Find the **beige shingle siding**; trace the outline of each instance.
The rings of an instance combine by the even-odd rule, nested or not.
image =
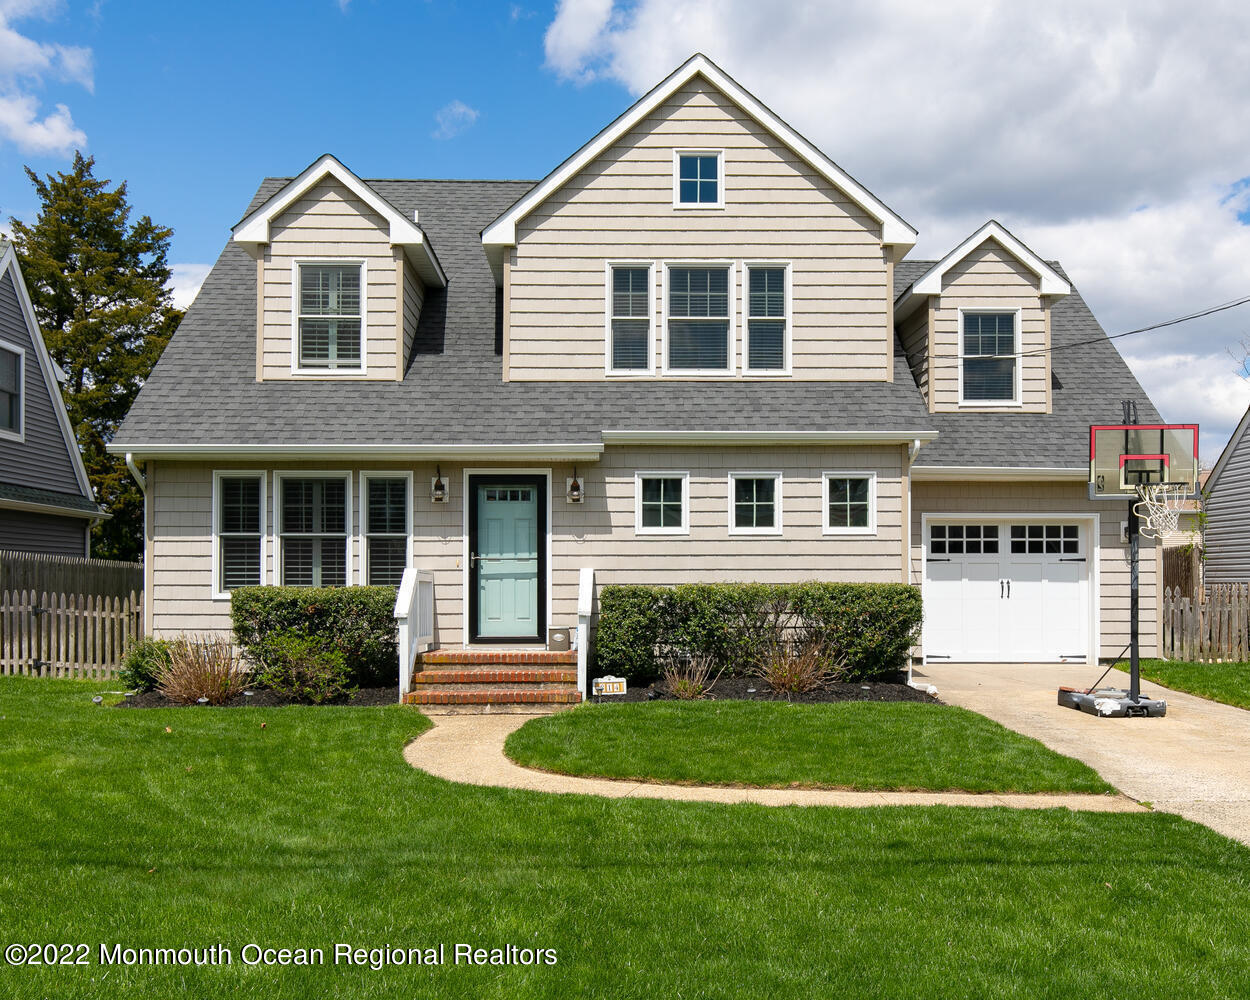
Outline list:
[[[412,349],[425,296],[425,286],[410,263],[405,258],[402,262],[404,281],[403,298],[404,324],[403,328],[404,334],[403,364],[405,369],[412,356]]]
[[[369,379],[394,379],[396,374],[396,312],[398,300],[395,265],[386,222],[336,180],[327,177],[289,208],[271,224],[271,242],[265,250],[263,305],[264,314],[262,372],[265,380],[301,377],[292,375],[293,325],[292,319],[294,263],[297,259],[349,259],[366,261],[366,329],[362,332]]]
[[[1101,657],[1118,657],[1129,641],[1130,571],[1128,546],[1121,539],[1121,523],[1127,516],[1125,503],[1088,500],[1086,483],[1059,483],[925,482],[912,480],[911,583],[922,583],[922,554],[925,541],[922,534],[922,516],[946,513],[999,515],[1074,514],[1099,514],[1099,548]],[[1161,549],[1145,541],[1140,550],[1140,635],[1142,656],[1158,655],[1158,590],[1157,570]]]
[[[603,379],[605,360],[605,260],[655,261],[658,282],[663,284],[663,262],[675,260],[792,261],[793,371],[795,378],[863,380],[888,379],[891,341],[888,276],[878,224],[716,90],[696,79],[577,175],[518,225],[516,259],[510,278],[509,377],[513,379]],[[674,209],[673,204],[673,149],[723,149],[724,209]],[[741,270],[735,274],[734,312],[741,314]],[[655,296],[654,328],[658,333],[663,315],[662,296]],[[741,365],[743,324],[736,315],[737,356]],[[653,337],[657,372],[662,369],[661,336]]]
[[[959,363],[960,343],[959,310],[1006,311],[1020,310],[1019,347],[1024,356],[1021,360],[1021,407],[1011,407],[1012,412],[1047,412],[1049,401],[1048,388],[1047,326],[1038,278],[994,241],[989,239],[944,275],[942,294],[935,310],[933,376],[933,407],[939,412],[959,409]]]
[[[914,377],[924,399],[928,402],[930,368],[928,355],[929,347],[929,331],[928,320],[929,310],[925,304],[921,304],[919,308],[899,326],[900,340]]]

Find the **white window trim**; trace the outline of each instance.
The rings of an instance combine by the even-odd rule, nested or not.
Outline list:
[[[958,385],[959,406],[970,408],[1019,408],[1023,406],[1022,397],[1022,308],[965,308],[959,307],[957,311]],[[966,356],[964,352],[964,315],[995,315],[1008,313],[1014,315],[1015,375],[1012,400],[964,400],[964,365],[966,357],[979,357],[976,355]]]
[[[615,378],[637,378],[655,375],[655,325],[657,284],[656,279],[656,265],[654,261],[608,260],[605,265],[605,374]],[[612,272],[615,267],[628,268],[646,268],[648,273],[648,310],[647,369],[614,369],[613,362],[612,322],[613,318],[613,291]]]
[[[665,470],[635,471],[635,535],[660,535],[677,536],[688,535],[690,530],[690,475],[688,471]],[[679,527],[644,527],[642,521],[642,481],[646,478],[681,478],[681,496],[682,522]]]
[[[731,471],[727,476],[728,492],[727,498],[728,518],[727,522],[729,536],[774,536],[783,534],[783,474],[779,471]],[[758,528],[752,527],[747,528],[735,526],[735,483],[737,479],[773,479],[775,483],[774,502],[775,514],[773,527]]]
[[[414,565],[415,550],[414,517],[414,475],[413,471],[359,470],[358,475],[358,500],[357,545],[360,561],[358,578],[361,585],[368,585],[369,576],[368,563],[368,482],[372,479],[402,479],[406,481],[407,501],[405,508],[405,567]],[[386,535],[382,537],[398,537],[394,535]]]
[[[27,395],[26,378],[26,352],[24,348],[5,340],[0,340],[0,348],[14,353],[18,356],[17,388],[18,392],[18,418],[16,431],[0,428],[0,440],[24,443],[25,439],[25,404]],[[54,406],[57,400],[53,400]]]
[[[741,351],[743,374],[756,377],[779,377],[792,375],[792,334],[793,328],[792,261],[751,260],[743,263],[740,287],[741,329],[742,342]],[[749,337],[750,309],[749,295],[751,268],[783,268],[785,272],[785,289],[784,302],[785,316],[783,369],[755,369],[750,367]]]
[[[353,518],[353,473],[348,470],[299,470],[274,471],[272,502],[273,506],[272,522],[273,530],[273,578],[276,585],[283,585],[282,570],[282,538],[280,508],[283,481],[287,479],[342,479],[345,483],[345,553],[346,561],[345,586],[351,586],[358,582],[359,577],[354,556],[356,528]]]
[[[295,258],[291,264],[291,374],[324,379],[359,378],[368,375],[368,307],[368,263],[364,258]],[[300,314],[300,268],[306,265],[345,266],[358,265],[360,269],[361,297],[360,315],[361,335],[361,365],[359,369],[336,368],[300,368],[299,320]]]
[[[212,474],[211,544],[212,556],[212,600],[230,600],[231,592],[224,590],[221,574],[221,551],[220,520],[221,480],[248,478],[258,480],[260,484],[259,502],[260,506],[259,516],[260,552],[259,585],[267,585],[268,544],[267,517],[268,512],[267,495],[267,484],[268,476],[265,470],[250,469],[236,470],[214,470]]]
[[[877,472],[857,470],[829,470],[822,472],[821,513],[822,535],[844,535],[875,536],[878,531],[877,504]],[[829,482],[831,478],[845,478],[849,479],[860,478],[868,480],[868,527],[837,527],[829,525]]]
[[[673,208],[680,210],[716,210],[725,208],[725,157],[723,148],[682,148],[673,150],[673,187],[672,192]],[[717,156],[717,186],[718,200],[713,203],[685,203],[680,201],[680,157],[684,156]]]
[[[736,375],[737,371],[737,303],[739,296],[736,291],[739,284],[739,265],[736,261],[695,259],[687,260],[674,259],[665,261],[663,265],[663,288],[658,290],[661,302],[661,324],[662,375],[680,378],[723,377]],[[669,302],[668,289],[670,285],[669,272],[673,268],[725,268],[729,270],[727,349],[727,369],[669,369]]]

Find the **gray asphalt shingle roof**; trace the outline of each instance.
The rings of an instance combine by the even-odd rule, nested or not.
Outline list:
[[[81,511],[88,514],[99,514],[103,511],[94,501],[80,494],[73,494],[10,483],[0,482],[0,499],[18,503],[44,506]]]
[[[409,367],[402,382],[255,382],[255,264],[240,246],[228,243],[115,438],[117,445],[267,445],[336,443],[419,444],[518,444],[599,443],[603,430],[766,431],[939,431],[939,439],[920,450],[918,465],[1085,466],[1089,422],[1119,422],[1119,398],[1137,398],[1143,420],[1158,416],[1110,341],[1055,353],[1054,414],[929,414],[901,349],[897,349],[894,382],[502,382],[496,287],[480,242],[480,231],[533,186],[525,181],[377,180],[367,182],[402,214],[419,210],[421,222],[448,276],[448,288],[431,290],[425,302]],[[1102,334],[1101,329],[1076,291],[1053,307],[1052,342],[1057,347]],[[896,289],[901,291],[933,263],[906,260],[896,267]],[[287,182],[271,177],[256,191],[249,213]]]

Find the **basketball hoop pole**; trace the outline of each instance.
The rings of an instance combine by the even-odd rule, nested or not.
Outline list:
[[[1130,632],[1130,701],[1134,703],[1139,702],[1140,692],[1139,636],[1139,516],[1136,509],[1137,503],[1135,498],[1129,502],[1128,527],[1130,554],[1130,613],[1131,617]]]

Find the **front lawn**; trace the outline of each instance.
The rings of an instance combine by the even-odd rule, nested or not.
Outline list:
[[[87,965],[0,968],[0,996],[7,998],[393,998],[959,997],[1250,996],[1250,959],[1245,930],[1250,907],[1250,850],[1175,816],[908,807],[847,810],[597,799],[453,785],[409,768],[400,749],[428,725],[416,711],[399,707],[114,710],[90,704],[95,685],[0,677],[0,924],[5,942],[86,943]],[[133,947],[229,947],[235,958],[229,967],[99,966],[99,944]],[[447,945],[446,966],[334,966],[335,942],[368,948]],[[554,948],[556,966],[452,965],[456,942],[491,948]],[[272,948],[322,948],[328,964],[311,967],[242,965],[239,955],[249,942]]]
[[[832,787],[871,790],[902,789],[985,792],[1108,792],[1114,790],[1086,765],[1059,754],[980,715],[957,707],[918,703],[850,702],[823,704],[739,701],[661,702],[593,705],[528,722],[508,738],[506,751],[518,764],[571,774],[687,783],[732,784],[771,787]]]
[[[1142,677],[1168,688],[1250,710],[1250,663],[1206,663],[1153,659],[1140,660],[1140,671]],[[1127,672],[1127,664],[1122,668]]]

